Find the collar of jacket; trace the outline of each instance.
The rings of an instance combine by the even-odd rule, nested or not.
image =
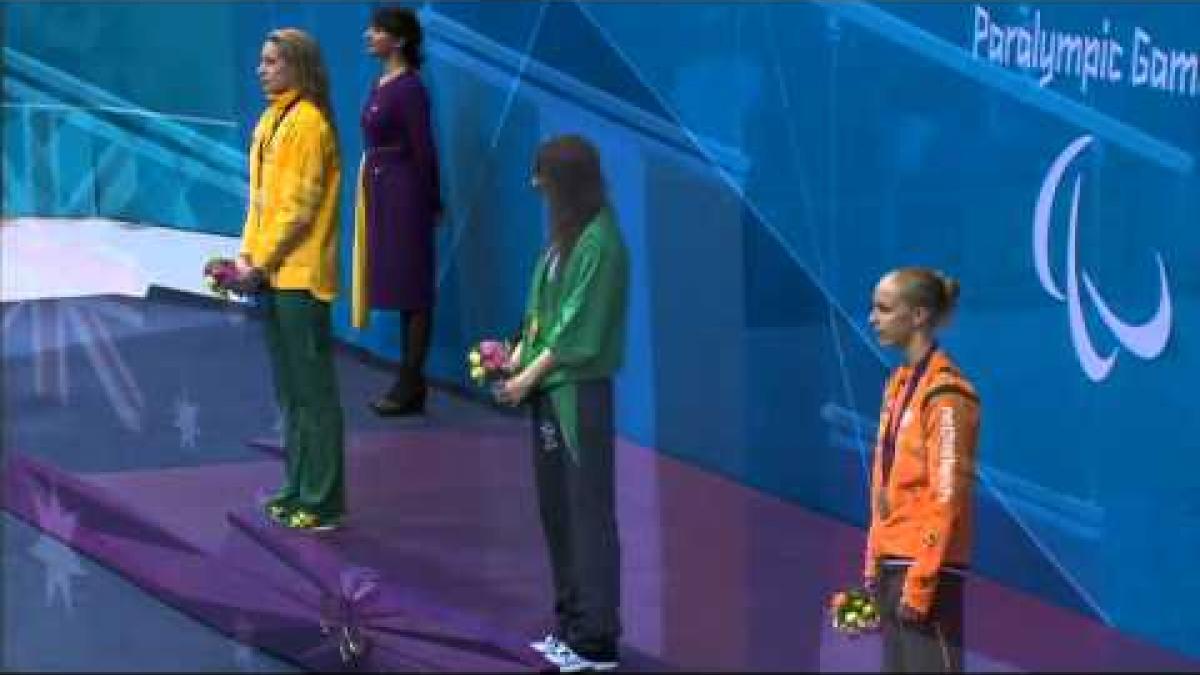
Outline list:
[[[297,89],[289,89],[281,93],[269,97],[270,103],[270,108],[276,110],[282,109],[299,97],[300,93]]]

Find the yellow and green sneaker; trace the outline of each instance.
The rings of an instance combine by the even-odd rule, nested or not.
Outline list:
[[[268,517],[272,520],[283,525],[288,525],[293,512],[293,508],[286,499],[277,497],[270,500],[265,504],[264,509]]]
[[[287,525],[292,528],[313,531],[328,531],[340,528],[342,520],[338,517],[328,518],[322,518],[315,513],[306,509],[298,508],[292,512],[288,521]]]

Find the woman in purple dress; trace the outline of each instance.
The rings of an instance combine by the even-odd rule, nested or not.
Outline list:
[[[364,146],[356,203],[352,274],[352,325],[358,329],[367,326],[371,310],[399,311],[403,315],[404,353],[394,385],[371,406],[381,416],[420,414],[424,409],[426,391],[424,368],[429,346],[434,295],[434,228],[441,216],[438,164],[431,126],[429,96],[420,76],[422,29],[416,15],[406,8],[382,7],[375,10],[365,35],[368,51],[382,62],[382,74],[369,94],[361,116]]]

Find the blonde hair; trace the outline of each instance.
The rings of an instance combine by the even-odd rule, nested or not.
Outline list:
[[[896,281],[902,298],[911,306],[928,308],[932,314],[932,326],[943,326],[949,319],[956,307],[960,291],[960,282],[936,269],[925,267],[905,267],[894,270],[890,273]]]
[[[269,32],[266,39],[276,45],[282,58],[292,70],[294,77],[294,85],[301,97],[307,99],[318,107],[324,115],[331,128],[335,126],[330,96],[329,80],[320,49],[316,41],[305,31],[295,28],[281,28]]]

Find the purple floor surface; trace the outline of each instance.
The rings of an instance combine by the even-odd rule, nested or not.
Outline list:
[[[314,669],[342,669],[346,636],[367,648],[351,665],[360,670],[530,671],[545,666],[524,644],[544,630],[550,617],[549,574],[536,513],[526,425],[522,420],[497,416],[453,426],[425,424],[352,435],[348,455],[348,516],[343,530],[321,534],[290,531],[266,522],[257,504],[281,479],[280,451],[264,440],[262,461],[78,476],[14,453],[5,468],[6,508],[122,573],[169,604],[239,639]],[[631,670],[713,670],[868,671],[878,669],[878,639],[851,640],[831,632],[823,614],[823,600],[832,589],[855,581],[863,532],[636,445],[621,443],[618,457],[619,511],[623,559],[623,668]],[[968,668],[974,672],[1155,670],[1194,671],[1200,664],[1124,636],[1093,621],[981,578],[972,578],[968,590]]]

